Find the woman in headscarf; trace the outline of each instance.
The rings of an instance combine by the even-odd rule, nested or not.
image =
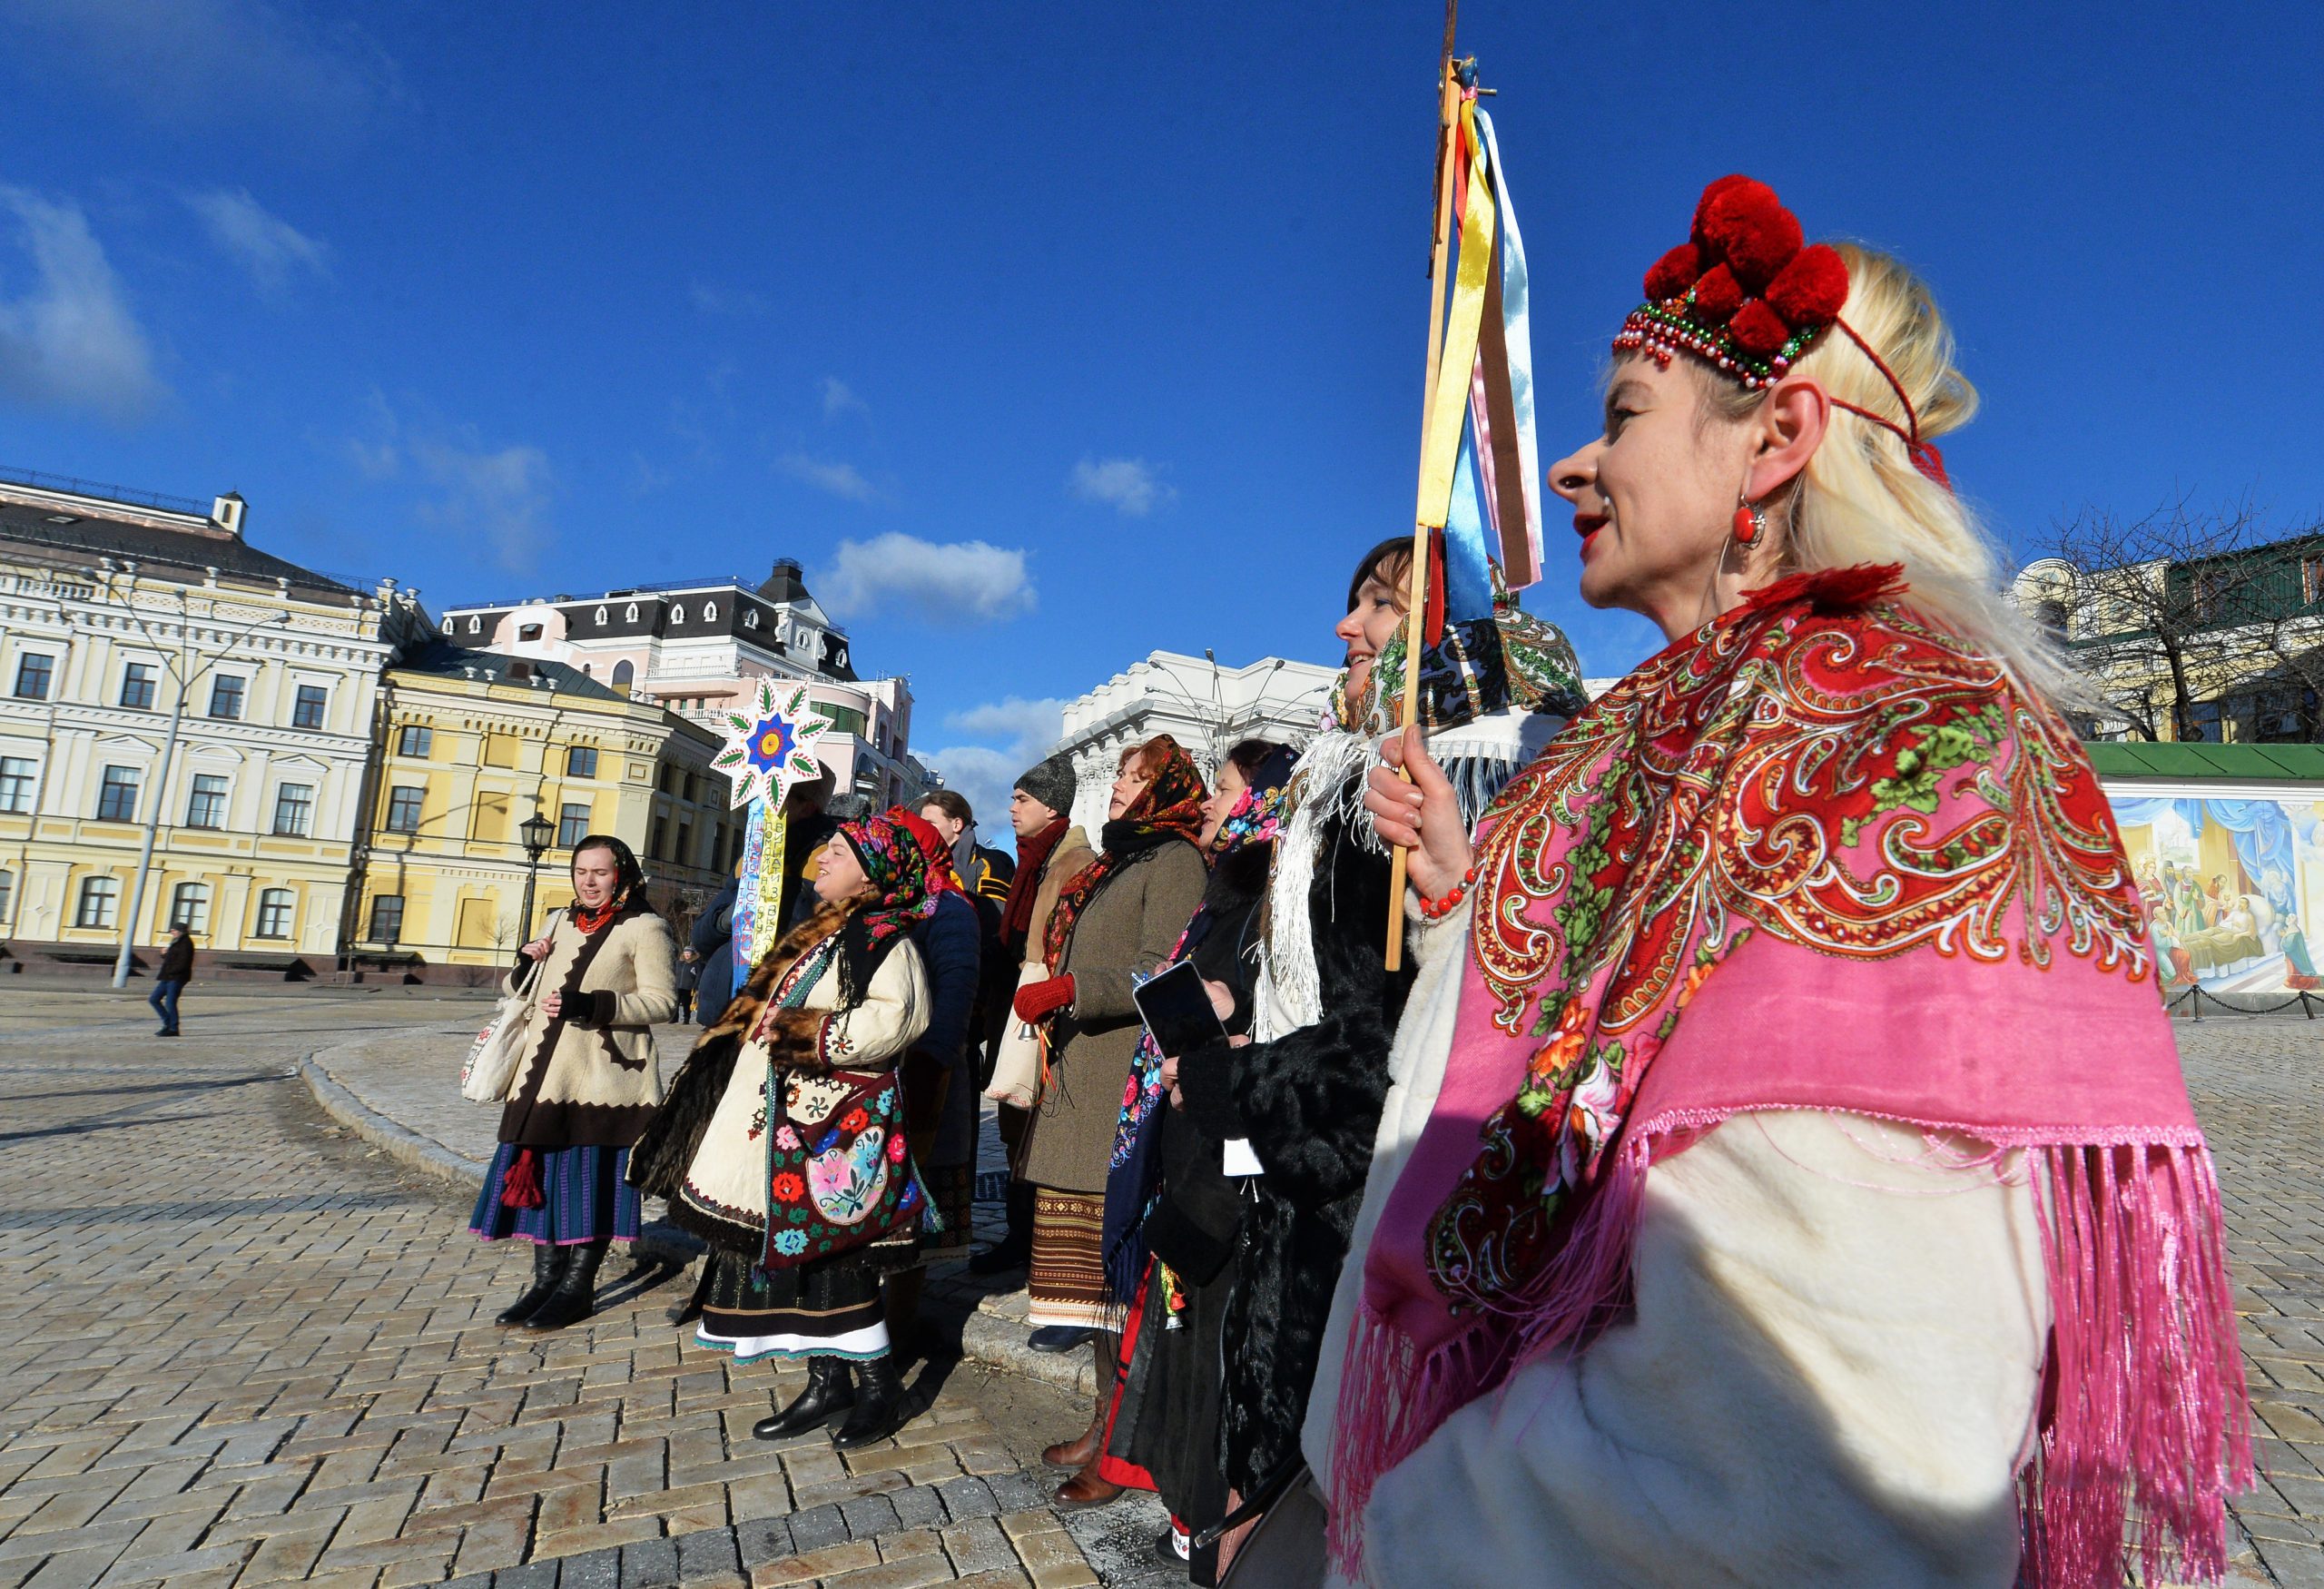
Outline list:
[[[1408,668],[1405,596],[1412,542],[1404,537],[1378,544],[1355,566],[1336,634],[1346,646],[1347,664],[1333,694],[1334,723],[1305,748],[1293,775],[1265,909],[1266,932],[1249,1043],[1219,1042],[1178,1059],[1175,1077],[1186,1115],[1209,1136],[1243,1144],[1244,1204],[1232,1261],[1216,1454],[1232,1509],[1277,1495],[1300,1468],[1298,1437],[1333,1289],[1344,1258],[1389,1081],[1389,1049],[1412,975],[1384,968],[1391,860],[1362,811],[1365,777],[1399,720],[1407,675],[1420,676],[1418,714],[1466,804],[1478,811],[1582,703],[1578,666],[1564,636],[1522,612],[1496,586],[1491,615],[1447,627]]]
[[[642,1224],[640,1199],[624,1179],[631,1147],[661,1096],[653,1024],[673,1019],[677,1008],[672,934],[645,900],[645,881],[635,855],[619,838],[592,834],[575,845],[570,862],[575,900],[541,936],[524,944],[504,985],[511,991],[527,976],[535,978],[523,1059],[513,1079],[470,1229],[486,1241],[517,1238],[534,1244],[534,1283],[495,1320],[546,1332],[590,1317],[596,1275],[610,1241],[635,1241]]]
[[[1127,750],[1120,758],[1098,857],[1064,884],[1047,925],[1042,956],[1051,976],[1019,988],[1014,1008],[1026,1022],[1047,1021],[1050,1076],[1025,1150],[1022,1177],[1035,1188],[1035,1231],[1028,1289],[1035,1349],[1067,1350],[1092,1340],[1099,1389],[1088,1431],[1044,1451],[1050,1465],[1079,1470],[1095,1458],[1117,1367],[1122,1304],[1108,1285],[1102,1244],[1106,1184],[1119,1111],[1142,1030],[1130,993],[1136,982],[1166,960],[1202,895],[1208,873],[1194,840],[1200,831],[1205,785],[1189,755],[1167,735]]]
[[[1929,289],[1897,260],[1853,244],[1803,246],[1800,224],[1764,184],[1733,175],[1712,184],[1615,340],[1602,433],[1550,470],[1574,508],[1583,599],[1653,619],[1669,643],[1594,704],[1471,828],[1417,744],[1368,797],[1380,832],[1412,849],[1420,981],[1397,1041],[1398,1081],[1333,1322],[1305,1446],[1327,1493],[1336,1570],[1377,1584],[2106,1586],[2215,1577],[2224,1569],[2224,1493],[2251,1477],[2249,1423],[2215,1176],[2184,1089],[2129,866],[2098,777],[2053,702],[2075,696],[2073,677],[1999,589],[1995,564],[1930,439],[1966,421],[1976,401]]]
[[[902,1392],[881,1308],[881,1272],[913,1261],[925,1196],[909,1156],[896,1065],[929,1024],[929,985],[911,929],[936,910],[919,843],[887,817],[842,822],[822,852],[812,886],[822,906],[762,957],[743,990],[693,1051],[635,1153],[631,1173],[641,1189],[669,1199],[670,1217],[711,1244],[698,1341],[749,1363],[769,1357],[806,1358],[809,1383],[793,1403],[753,1427],[758,1438],[782,1439],[845,1417],[832,1442],[844,1449],[883,1439],[903,1422]]]
[[[1125,1336],[1123,1375],[1100,1456],[1067,1481],[1058,1497],[1067,1505],[1095,1504],[1130,1485],[1158,1490],[1173,1515],[1173,1535],[1160,1543],[1178,1561],[1186,1560],[1187,1537],[1224,1516],[1225,1485],[1216,1451],[1222,1337],[1242,1198],[1236,1180],[1226,1175],[1223,1142],[1168,1106],[1173,1063],[1149,1033],[1143,1039],[1120,1113],[1108,1182],[1105,1239],[1111,1281],[1118,1294],[1137,1298]],[[1285,747],[1255,738],[1234,745],[1217,771],[1199,840],[1212,868],[1206,892],[1169,960],[1191,962],[1213,991],[1213,1004],[1228,1033],[1247,1032],[1260,941],[1259,915],[1295,756]],[[1196,1563],[1196,1582],[1207,1582],[1205,1562]]]

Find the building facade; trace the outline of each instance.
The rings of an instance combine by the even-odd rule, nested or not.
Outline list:
[[[566,664],[466,648],[438,639],[419,646],[387,671],[382,692],[382,740],[363,849],[363,888],[350,956],[358,972],[438,977],[444,968],[501,968],[553,910],[571,903],[568,868],[574,844],[586,834],[612,834],[631,846],[647,874],[651,902],[680,929],[724,883],[741,849],[740,813],[729,811],[729,780],[708,766],[723,740],[640,695],[625,696]],[[554,825],[537,867],[524,843],[523,824],[537,814]],[[536,880],[531,918],[524,915],[527,876]]]
[[[861,679],[851,662],[848,637],[808,593],[798,562],[782,558],[756,587],[732,578],[629,587],[585,596],[565,595],[452,607],[444,614],[444,632],[458,645],[562,664],[616,692],[668,706],[698,724],[724,733],[722,712],[746,698],[752,680],[764,676],[805,681],[812,702],[834,725],[815,747],[841,794],[861,795],[875,808],[912,797],[912,774],[906,759],[912,703],[908,681],[900,677]]]
[[[1157,651],[1065,706],[1059,751],[1070,755],[1078,784],[1071,817],[1094,835],[1106,819],[1110,788],[1123,750],[1167,732],[1192,754],[1207,776],[1236,743],[1254,736],[1301,746],[1316,732],[1327,711],[1335,668],[1269,656],[1237,668],[1222,668],[1214,659]]]
[[[146,954],[175,921],[186,924],[207,964],[230,970],[327,971],[346,927],[383,665],[423,620],[414,599],[386,586],[369,593],[260,551],[244,539],[245,502],[232,493],[202,503],[31,477],[0,483],[0,929],[15,961],[55,965],[109,962],[124,934]],[[139,897],[139,858],[150,833],[153,853]]]

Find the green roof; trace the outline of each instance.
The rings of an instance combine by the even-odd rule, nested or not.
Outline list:
[[[2324,745],[2188,743],[2088,743],[2084,747],[2102,779],[2145,778],[2248,782],[2296,781],[2324,783]]]

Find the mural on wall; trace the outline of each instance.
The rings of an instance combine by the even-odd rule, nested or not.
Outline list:
[[[2318,976],[2306,925],[2324,914],[2324,801],[2142,795],[2108,792],[2146,910],[2166,996],[2197,984],[2208,992],[2255,993],[2324,987]]]

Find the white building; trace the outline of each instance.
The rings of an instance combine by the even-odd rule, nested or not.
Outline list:
[[[1110,786],[1124,749],[1167,732],[1190,752],[1207,775],[1236,743],[1253,736],[1301,746],[1315,733],[1329,708],[1329,692],[1337,669],[1277,657],[1265,657],[1237,668],[1222,667],[1213,658],[1157,651],[1064,707],[1062,737],[1057,748],[1071,756],[1078,785],[1071,817],[1095,836],[1106,818]]]
[[[613,689],[662,704],[723,735],[722,711],[744,699],[753,679],[768,676],[807,681],[812,700],[834,724],[814,749],[835,776],[837,793],[862,795],[876,808],[912,796],[913,777],[906,759],[912,700],[905,678],[860,679],[850,662],[848,638],[806,590],[796,560],[775,560],[767,579],[753,588],[732,577],[629,587],[585,597],[566,594],[448,608],[442,625],[448,638],[463,646],[566,664]]]
[[[231,492],[208,504],[59,481],[0,484],[0,930],[12,957],[29,963],[106,962],[126,930],[135,945],[156,945],[172,922],[186,923],[206,964],[290,975],[327,972],[344,934],[383,664],[419,618],[416,593],[365,592],[255,549],[243,538],[244,499]],[[150,830],[155,845],[142,902],[136,902],[138,859]]]

